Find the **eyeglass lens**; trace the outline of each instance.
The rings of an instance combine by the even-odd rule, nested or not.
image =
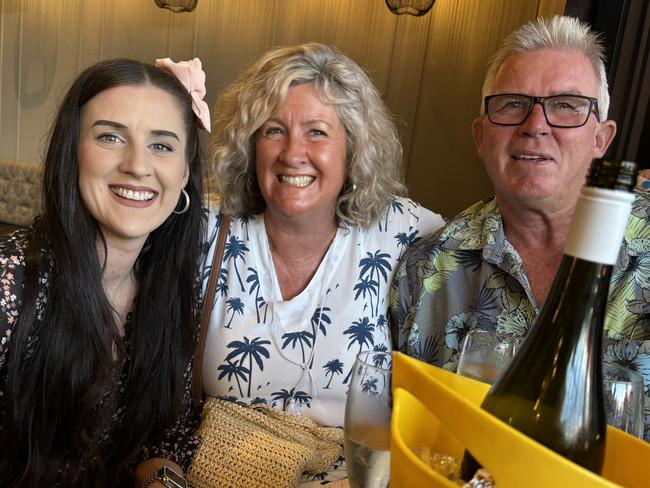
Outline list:
[[[547,122],[551,125],[562,127],[577,127],[585,124],[590,114],[592,101],[587,97],[565,95],[542,98],[542,102]],[[498,95],[489,98],[487,109],[489,120],[495,124],[518,125],[524,122],[531,111],[535,102],[535,98],[531,96],[519,95]]]

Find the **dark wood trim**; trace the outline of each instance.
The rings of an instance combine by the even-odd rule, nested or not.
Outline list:
[[[650,9],[647,1],[643,0],[629,1],[629,8],[624,20],[620,38],[620,45],[610,72],[610,92],[612,96],[610,118],[618,123],[618,135],[610,150],[610,156],[619,159],[628,159],[637,161],[642,168],[650,168],[650,160],[640,158],[640,154],[644,141],[648,144],[648,134],[643,135],[645,123],[650,106]]]
[[[650,168],[650,8],[648,0],[568,0],[565,13],[576,16],[590,23],[595,30],[602,33],[606,46],[607,64],[611,98],[609,114],[609,118],[616,121],[618,126],[617,136],[608,152],[610,158],[635,160],[641,168]]]

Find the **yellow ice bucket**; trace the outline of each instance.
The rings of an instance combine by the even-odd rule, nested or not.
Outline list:
[[[477,460],[490,471],[496,482],[498,488],[520,487],[535,488],[568,487],[574,488],[615,487],[650,487],[650,445],[615,428],[608,427],[604,467],[602,477],[592,473],[524,435],[479,407],[490,386],[458,375],[398,353],[393,354],[393,412],[391,430],[391,488],[441,487],[458,488],[458,486],[425,464],[410,448],[427,448],[434,452],[451,455],[460,460],[467,447]]]

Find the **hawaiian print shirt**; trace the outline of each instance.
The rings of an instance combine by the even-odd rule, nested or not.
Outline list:
[[[470,207],[450,222],[439,234],[422,239],[406,253],[396,272],[391,291],[391,328],[399,350],[424,361],[455,372],[464,337],[469,330],[477,328],[524,336],[540,311],[533,296],[520,256],[506,238],[496,200],[491,197]],[[650,196],[638,193],[626,231],[622,248],[611,279],[608,306],[606,311],[604,352],[606,361],[616,363],[639,372],[645,379],[645,438],[650,441]]]
[[[7,376],[7,355],[11,345],[12,328],[20,314],[25,271],[25,258],[24,253],[27,236],[32,232],[28,229],[21,229],[0,238],[0,304],[1,308],[0,317],[0,430],[4,419],[2,398]],[[201,419],[191,400],[191,362],[185,370],[185,408],[173,426],[158,434],[158,438],[143,446],[139,454],[132,462],[133,466],[149,458],[160,457],[172,460],[179,464],[184,470],[188,468],[195,451],[200,442],[199,438],[193,435]],[[119,377],[115,397],[107,391],[103,405],[110,405],[116,410],[112,417],[113,423],[96,441],[101,450],[107,451],[118,440],[112,435],[123,420],[124,407],[119,400],[125,391],[129,358],[127,352],[127,357],[116,368],[116,376]],[[43,320],[50,273],[46,272],[39,277],[39,289],[37,290],[36,313],[39,320]],[[127,486],[134,475],[129,473],[116,474],[116,484]],[[128,352],[131,348],[131,323],[127,320],[125,327],[125,345]],[[39,327],[35,326],[28,341],[27,350],[33,349],[37,340]],[[50,259],[47,251],[43,249],[42,254],[46,260]]]

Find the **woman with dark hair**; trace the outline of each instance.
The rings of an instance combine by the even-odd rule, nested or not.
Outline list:
[[[190,384],[198,321],[199,293],[198,268],[202,230],[202,177],[197,120],[209,118],[204,101],[204,77],[199,60],[177,63],[160,59],[160,68],[123,58],[99,63],[86,69],[74,82],[61,103],[51,133],[43,171],[43,213],[31,227],[0,238],[0,279],[2,288],[0,330],[0,485],[24,487],[77,486],[166,486],[162,475],[177,476],[179,484],[199,441],[192,435],[198,423],[198,413],[191,401]]]

